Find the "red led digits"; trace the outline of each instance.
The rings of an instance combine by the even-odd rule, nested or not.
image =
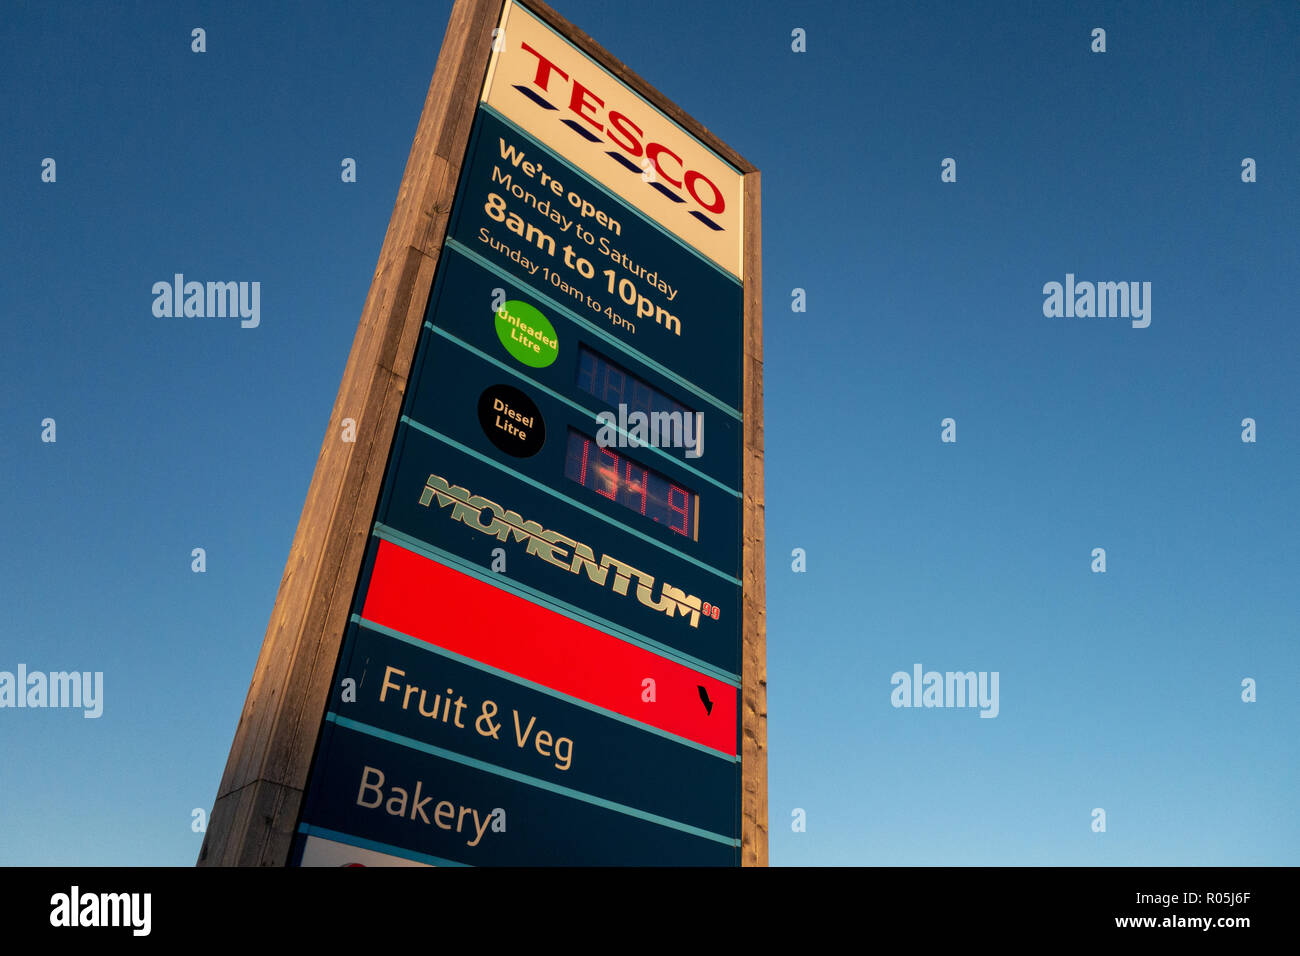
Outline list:
[[[699,499],[694,492],[677,484],[658,472],[627,456],[620,455],[574,429],[569,429],[565,462],[565,475],[573,481],[675,533],[698,541]],[[590,457],[593,443],[597,445],[598,457],[594,460]]]
[[[598,465],[595,470],[608,482],[610,488],[608,492],[598,487],[594,489],[603,496],[611,500],[617,500],[617,496],[619,484],[619,471],[618,466],[621,460],[620,456],[603,447],[598,450],[603,455],[607,455],[614,461],[611,470]]]
[[[691,493],[670,482],[670,488],[668,496],[668,508],[681,516],[683,525],[679,528],[674,525],[669,525],[673,530],[683,535],[688,535],[689,508]],[[674,502],[673,497],[674,493],[680,494],[683,499],[683,505],[679,508]]]
[[[585,439],[582,448],[581,467],[577,476],[579,483],[585,485],[587,477],[589,449],[591,444],[591,439]]]
[[[634,496],[639,488],[641,498],[640,511],[642,515],[646,514],[647,491],[648,479],[648,469],[642,469],[642,476],[639,485],[635,484],[632,474],[633,463],[629,460],[626,466],[626,480],[628,489]]]

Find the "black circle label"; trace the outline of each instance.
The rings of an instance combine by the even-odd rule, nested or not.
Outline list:
[[[542,449],[545,439],[545,426],[539,408],[523,391],[506,384],[496,384],[483,391],[478,402],[478,415],[481,427],[494,446],[513,457],[523,458],[532,456]]]

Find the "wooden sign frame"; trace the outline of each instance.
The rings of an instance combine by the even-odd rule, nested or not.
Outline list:
[[[287,863],[324,714],[426,309],[504,0],[456,0],[307,496],[198,859],[200,866],[283,866]],[[741,865],[768,864],[761,279],[760,171],[546,4],[523,0],[530,11],[743,173],[744,191],[743,280],[744,337],[743,422],[742,822]],[[342,422],[350,418],[356,422],[355,442],[341,441]]]

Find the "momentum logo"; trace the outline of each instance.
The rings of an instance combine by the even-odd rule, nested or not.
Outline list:
[[[478,531],[494,536],[503,543],[512,535],[516,542],[526,541],[528,553],[571,573],[585,572],[589,580],[601,587],[605,587],[611,568],[614,572],[612,587],[616,594],[626,595],[633,576],[637,579],[636,597],[641,604],[672,617],[678,615],[687,618],[692,628],[697,628],[702,614],[716,620],[719,615],[718,608],[663,581],[658,600],[653,597],[654,577],[606,554],[597,561],[592,548],[558,533],[544,529],[537,521],[525,521],[518,513],[506,510],[496,503],[470,492],[463,487],[450,485],[444,478],[430,474],[419,500],[420,505],[427,507],[436,499],[439,507],[452,506],[451,517]]]

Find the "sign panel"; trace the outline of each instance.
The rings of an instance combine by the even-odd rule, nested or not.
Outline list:
[[[483,99],[496,112],[622,198],[742,281],[743,218],[741,174],[609,72],[562,38],[522,5],[510,2],[503,18],[503,50],[493,59]],[[534,191],[545,197],[545,180]]]
[[[737,865],[742,859],[745,653],[747,549],[746,443],[744,174],[520,2],[503,5],[394,431],[288,859],[293,865]]]
[[[493,112],[490,103],[480,110],[450,232],[456,246],[546,296],[577,319],[591,324],[597,336],[631,347],[648,362],[686,382],[713,407],[739,412],[741,381],[742,284],[733,278],[630,205],[591,181],[581,173]]]

